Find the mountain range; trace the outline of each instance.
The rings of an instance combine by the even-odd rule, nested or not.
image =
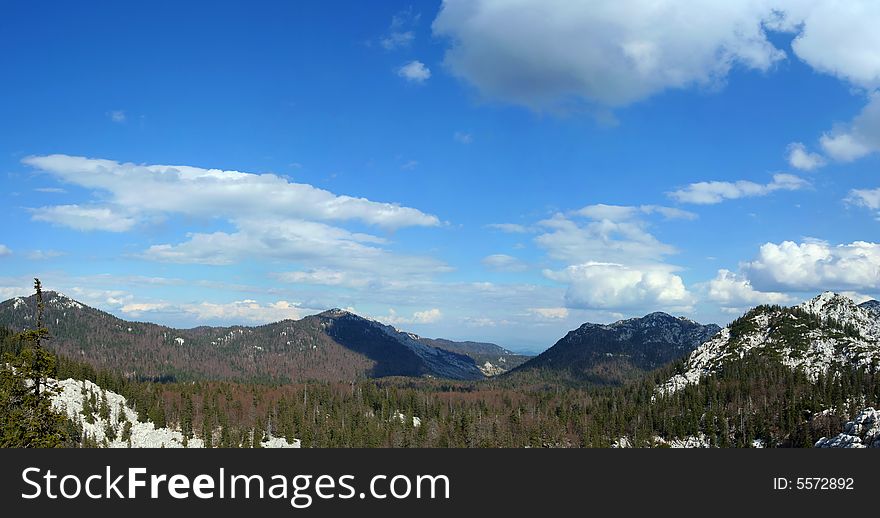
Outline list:
[[[78,302],[60,293],[48,291],[44,293],[45,308],[44,321],[50,329],[50,347],[62,355],[83,360],[97,367],[106,367],[139,379],[169,380],[204,379],[268,381],[297,381],[308,380],[347,381],[361,378],[394,376],[435,377],[459,380],[476,380],[503,372],[527,359],[494,344],[427,339],[339,309],[333,309],[298,320],[285,320],[260,326],[198,327],[190,329],[176,329],[151,323],[127,321]],[[16,331],[34,326],[36,299],[32,297],[10,299],[0,304],[0,325]]]

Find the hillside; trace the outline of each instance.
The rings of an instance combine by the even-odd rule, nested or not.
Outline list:
[[[426,345],[469,356],[473,358],[484,375],[488,377],[499,375],[516,367],[529,360],[531,356],[514,353],[496,344],[470,341],[459,342],[443,339],[418,338],[420,342]]]
[[[680,372],[672,377],[658,389],[658,393],[672,393],[721,371],[730,363],[749,357],[779,363],[793,370],[801,371],[813,382],[833,368],[863,368],[875,373],[880,363],[880,317],[876,311],[877,301],[870,301],[857,305],[847,297],[826,291],[809,301],[793,307],[758,306],[723,329],[711,340],[702,345],[690,355]]]
[[[665,313],[655,312],[640,318],[633,318],[609,324],[586,323],[567,334],[549,349],[508,373],[507,378],[535,376],[547,379],[559,379],[578,383],[607,384],[620,384],[683,357],[717,333],[720,328],[715,324],[703,325],[682,317],[674,317]]]
[[[483,379],[484,375],[473,358],[467,355],[423,343],[419,337],[342,310],[332,310],[298,320],[285,320],[261,326],[199,327],[191,329],[177,329],[150,323],[127,321],[83,304],[58,293],[44,292],[45,317],[51,336],[48,346],[61,355],[86,361],[94,366],[110,368],[132,378],[163,381],[204,379],[290,382],[308,380],[343,381],[371,377],[400,376],[423,376],[467,380]],[[35,309],[35,297],[10,299],[0,304],[0,325],[18,331],[32,326]]]

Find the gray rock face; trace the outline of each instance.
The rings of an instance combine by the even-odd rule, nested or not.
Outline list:
[[[815,443],[815,447],[820,448],[864,448],[869,447],[880,448],[880,412],[871,407],[862,410],[852,421],[847,422],[844,426],[844,431],[836,436],[829,438],[824,437]]]

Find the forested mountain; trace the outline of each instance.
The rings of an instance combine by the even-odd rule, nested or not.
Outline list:
[[[470,341],[458,342],[439,338],[435,339],[420,337],[418,341],[430,346],[469,356],[474,359],[483,374],[490,377],[504,373],[520,365],[531,358],[531,356],[514,353],[496,344]]]
[[[286,320],[261,326],[201,327],[190,329],[176,329],[149,323],[125,321],[107,313],[87,306],[58,293],[45,292],[45,320],[52,333],[47,345],[60,355],[83,360],[97,367],[107,367],[135,378],[153,380],[187,380],[196,379],[270,381],[300,381],[307,380],[348,381],[365,377],[402,376],[430,376],[454,379],[480,380],[485,376],[473,357],[423,342],[421,338],[341,310],[332,310],[298,320]],[[0,325],[18,331],[32,326],[35,304],[34,297],[10,299],[0,304]],[[459,344],[458,351],[467,348]]]
[[[827,293],[795,307],[758,306],[730,324],[690,355],[618,386],[575,383],[571,374],[544,377],[539,384],[517,375],[457,381],[430,376],[272,383],[208,379],[183,382],[164,377],[161,383],[132,376],[130,371],[95,368],[89,354],[108,354],[109,344],[86,354],[58,357],[51,377],[64,381],[64,401],[72,424],[64,445],[125,445],[126,423],[150,445],[157,440],[217,447],[266,446],[265,437],[306,447],[606,447],[610,446],[663,447],[746,447],[879,446],[880,379],[875,303],[857,305],[845,297]],[[64,313],[77,312],[82,323],[99,318],[108,325],[122,324],[156,333],[170,333],[171,348],[183,348],[199,339],[234,352],[241,349],[247,337],[286,334],[260,345],[267,352],[313,335],[345,350],[371,360],[370,369],[392,365],[415,376],[441,368],[476,368],[464,354],[450,358],[416,337],[336,309],[293,323],[289,321],[256,328],[224,328],[219,336],[213,328],[196,328],[185,337],[170,328],[123,322],[52,293],[46,295],[45,320],[54,341],[60,341]],[[699,337],[698,324],[659,313],[606,326],[582,325],[583,335],[612,333],[603,346],[635,356],[636,343],[687,344]],[[26,365],[24,342],[0,328],[0,353],[13,365]],[[123,396],[131,412],[113,411]],[[23,312],[28,299],[9,303]],[[669,381],[680,377],[687,381],[670,388]],[[22,391],[13,383],[3,384],[14,393]],[[392,350],[392,361],[382,356]]]
[[[570,332],[549,349],[510,372],[507,377],[535,377],[565,380],[578,383],[609,384],[618,384],[635,379],[647,372],[668,364],[688,354],[719,331],[720,327],[714,324],[704,325],[682,317],[675,317],[659,311],[642,317],[623,320],[610,324],[585,323],[577,329]]]
[[[880,316],[875,312],[876,300],[857,305],[847,297],[826,291],[809,301],[795,307],[758,306],[733,322],[691,354],[681,372],[670,378],[659,390],[663,392],[673,392],[723,370],[728,363],[747,357],[753,357],[781,364],[795,370],[801,371],[813,382],[833,368],[855,369],[864,368],[876,372],[880,363]]]

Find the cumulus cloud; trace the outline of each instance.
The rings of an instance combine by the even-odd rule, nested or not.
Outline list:
[[[848,124],[839,125],[822,135],[820,139],[820,144],[826,154],[837,161],[850,162],[880,150],[880,93],[875,93],[870,96],[867,104],[859,114]]]
[[[776,191],[791,191],[803,189],[810,186],[809,182],[795,175],[781,173],[773,175],[773,182],[762,184],[744,180],[734,182],[718,181],[708,181],[693,183],[684,188],[668,193],[670,197],[682,203],[703,204],[716,204],[728,199],[764,196]]]
[[[862,207],[875,212],[880,219],[880,188],[875,189],[854,189],[850,191],[847,197],[844,201],[850,205]]]
[[[528,269],[527,265],[517,258],[504,254],[494,254],[483,258],[481,262],[485,267],[495,271],[516,272],[520,272]]]
[[[808,240],[800,243],[785,241],[781,243],[766,243],[760,247],[758,257],[742,265],[742,270],[756,289],[763,291],[792,291],[797,292],[831,290],[840,291],[852,291],[875,290],[880,288],[880,244],[862,241],[835,245],[819,240]]]
[[[794,142],[788,145],[788,161],[791,166],[798,169],[808,171],[816,169],[825,165],[825,159],[819,154],[808,151],[805,145],[799,142]]]
[[[777,2],[785,11],[784,22],[779,28],[799,33],[792,43],[792,48],[798,57],[817,70],[834,76],[866,89],[880,88],[880,56],[874,50],[880,47],[880,33],[876,30],[880,21],[880,4],[871,0],[852,0],[847,2],[823,1],[804,2],[800,1]]]
[[[716,277],[705,284],[706,296],[708,300],[718,303],[726,312],[740,312],[746,308],[760,304],[788,304],[794,302],[794,298],[784,293],[772,292],[761,292],[754,289],[748,279],[742,275],[730,271],[726,269],[719,269]]]
[[[7,256],[12,254],[12,250],[8,247],[6,245],[0,244],[0,257]]]
[[[431,71],[425,64],[417,60],[413,60],[399,68],[397,72],[399,76],[412,83],[422,84],[428,80],[431,76]]]
[[[690,2],[639,0],[583,3],[564,0],[522,0],[515,2],[499,2],[491,0],[445,0],[433,26],[434,35],[448,38],[449,44],[444,63],[456,75],[474,86],[485,96],[541,110],[554,107],[572,98],[610,107],[626,105],[667,89],[694,86],[712,87],[722,82],[734,66],[765,71],[784,56],[784,52],[774,47],[767,39],[762,23],[774,16],[772,6],[764,2],[716,2],[696,7]]]
[[[694,300],[680,277],[662,268],[644,269],[625,266],[621,264],[596,262],[591,262],[571,265],[562,270],[545,270],[544,275],[550,279],[568,284],[565,299],[567,307],[585,309],[674,308],[680,310],[689,310]]]

